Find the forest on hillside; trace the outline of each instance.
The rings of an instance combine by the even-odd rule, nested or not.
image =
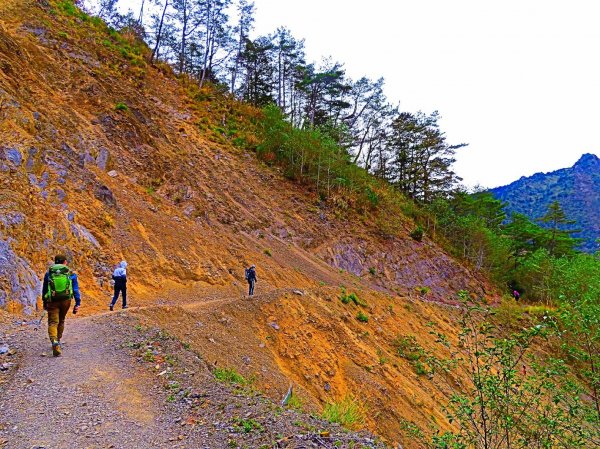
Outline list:
[[[460,180],[452,170],[455,150],[463,146],[449,144],[438,124],[439,112],[430,113],[401,111],[385,97],[383,78],[373,80],[363,77],[354,81],[345,72],[343,63],[329,58],[319,63],[307,61],[303,40],[282,26],[268,35],[250,38],[254,20],[254,4],[246,0],[144,0],[139,12],[119,13],[119,0],[88,0],[89,9],[117,29],[132,33],[147,42],[151,52],[148,58],[150,63],[160,60],[171,65],[176,73],[196,80],[200,88],[209,83],[240,100],[258,107],[275,105],[295,128],[316,129],[333,141],[343,157],[374,175],[392,183],[398,189],[409,196],[427,201],[436,195],[454,189]]]
[[[264,162],[280,164],[288,177],[304,183],[338,207],[365,212],[383,210],[377,223],[382,236],[394,235],[398,228],[395,217],[406,214],[417,222],[412,238],[421,239],[424,233],[441,243],[449,251],[478,270],[485,272],[506,292],[518,290],[529,300],[550,303],[565,295],[565,267],[579,266],[574,259],[598,271],[598,257],[578,253],[577,246],[580,242],[569,229],[570,219],[557,201],[538,213],[537,221],[517,213],[506,214],[507,205],[485,192],[468,193],[452,169],[456,150],[466,144],[451,145],[438,125],[439,113],[402,112],[385,98],[383,78],[351,80],[346,74],[342,63],[329,59],[319,64],[306,60],[303,40],[282,26],[269,35],[250,38],[254,19],[254,4],[246,0],[143,0],[139,12],[119,13],[119,0],[89,0],[87,7],[120,32],[145,41],[148,50],[120,51],[135,64],[138,58],[152,64],[168,64],[176,74],[192,81],[196,86],[195,99],[207,99],[202,89],[209,86],[221,94],[262,109],[261,119],[254,124],[259,142],[236,133],[239,125],[223,123],[223,133],[233,138],[233,143],[254,150]],[[571,289],[576,292],[594,290],[597,281],[589,285]]]

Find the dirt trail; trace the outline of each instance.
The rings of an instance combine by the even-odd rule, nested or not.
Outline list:
[[[52,358],[45,325],[37,332],[30,328],[21,332],[19,350],[21,357],[20,366],[14,377],[0,397],[0,441],[6,448],[141,448],[180,447],[168,439],[179,435],[169,424],[169,411],[155,380],[125,352],[118,350],[118,336],[113,334],[104,317],[76,319],[68,318],[64,339],[64,356]]]
[[[14,360],[19,365],[8,378],[0,379],[0,449],[76,449],[187,448],[222,449],[227,447],[266,448],[383,448],[368,435],[354,435],[327,423],[291,410],[282,410],[255,391],[242,391],[216,381],[206,363],[194,351],[184,350],[180,341],[165,336],[160,329],[140,326],[138,319],[142,310],[165,307],[158,305],[76,318],[68,315],[63,341],[63,356],[52,357],[45,321],[39,329],[16,322],[0,328],[0,339],[17,351]],[[184,304],[182,308],[193,310],[226,304],[240,299],[214,296],[210,299]],[[256,297],[257,301],[267,301],[282,291],[273,291]],[[316,429],[327,429],[331,434],[331,441],[323,441]],[[139,354],[151,350],[157,354],[151,363]],[[172,373],[171,382],[161,375],[161,370]],[[176,360],[172,367],[165,361]],[[169,388],[174,384],[178,385],[176,390]]]
[[[8,386],[2,386],[0,397],[0,448],[74,449],[89,448],[97,449],[186,447],[176,441],[180,432],[175,409],[166,403],[164,393],[157,379],[120,348],[126,342],[119,336],[117,327],[111,325],[110,315],[118,316],[129,312],[105,312],[81,318],[68,315],[63,338],[63,356],[54,358],[47,336],[47,317],[37,331],[34,326],[20,327],[17,335],[20,357],[19,368]],[[182,306],[199,308],[235,300],[235,298],[218,298],[186,304]],[[158,306],[133,307],[129,310],[147,309]]]

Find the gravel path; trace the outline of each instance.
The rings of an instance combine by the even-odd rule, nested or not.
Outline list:
[[[104,318],[68,319],[64,337],[63,357],[52,357],[45,326],[36,332],[31,326],[19,333],[14,343],[18,346],[20,365],[12,380],[4,386],[0,399],[0,440],[7,448],[131,448],[135,447],[158,448],[174,445],[168,439],[178,434],[167,425],[169,412],[164,405],[163,394],[145,369],[134,364],[129,354],[115,347],[114,335],[107,335],[108,328],[98,323]]]
[[[279,407],[264,397],[259,391],[216,381],[211,366],[178,340],[165,334],[161,329],[141,326],[136,309],[75,319],[68,315],[63,342],[63,356],[53,358],[44,323],[38,331],[29,325],[0,323],[0,345],[9,345],[12,354],[0,355],[0,362],[9,358],[11,367],[0,374],[0,449],[110,449],[194,448],[209,449],[240,448],[256,449],[277,448],[299,449],[324,448],[384,448],[370,435],[351,432],[317,418]]]

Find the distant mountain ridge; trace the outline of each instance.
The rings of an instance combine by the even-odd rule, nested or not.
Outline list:
[[[573,235],[584,239],[580,249],[587,252],[595,252],[600,247],[596,241],[600,236],[600,159],[596,155],[588,153],[583,155],[572,167],[545,173],[537,173],[529,177],[522,177],[518,180],[508,185],[489,189],[497,199],[507,202],[506,210],[508,215],[514,212],[523,214],[536,221],[545,214],[550,203],[558,201],[569,218],[578,221],[573,229],[581,229],[580,233]]]

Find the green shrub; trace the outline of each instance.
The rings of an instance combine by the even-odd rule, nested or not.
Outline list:
[[[399,336],[394,340],[393,344],[399,356],[407,360],[415,362],[422,358],[425,354],[424,350],[417,342],[415,336]]]
[[[322,418],[333,423],[338,423],[348,428],[352,428],[357,425],[364,423],[364,415],[361,409],[361,406],[357,400],[350,396],[347,396],[339,402],[330,403],[326,404],[323,410]]]
[[[287,406],[293,409],[300,411],[302,411],[303,407],[303,402],[301,398],[292,392],[292,393],[287,402]]]
[[[240,374],[233,368],[216,368],[213,372],[213,374],[217,380],[228,383],[239,385],[246,385],[250,382]]]
[[[417,292],[422,296],[424,296],[428,294],[431,290],[431,288],[426,286],[421,286],[416,288]]]
[[[72,0],[62,0],[56,3],[59,10],[65,14],[70,16],[74,16],[78,13],[78,9],[77,8],[74,4]]]
[[[117,102],[114,108],[117,111],[128,111],[129,109],[128,105],[127,104],[122,102]]]
[[[410,237],[417,241],[421,242],[424,234],[424,233],[423,229],[419,224],[409,235],[410,235]]]
[[[368,316],[361,311],[359,311],[356,316],[356,319],[361,322],[366,323],[367,323],[369,319]]]
[[[359,298],[354,292],[347,294],[345,289],[343,287],[342,291],[342,295],[341,293],[340,299],[343,304],[348,304],[352,302],[356,305],[366,307],[367,303]]]
[[[235,427],[239,430],[243,431],[245,433],[249,433],[255,430],[259,432],[264,432],[264,427],[260,423],[253,419],[244,419],[238,418],[236,421],[236,425]]]

